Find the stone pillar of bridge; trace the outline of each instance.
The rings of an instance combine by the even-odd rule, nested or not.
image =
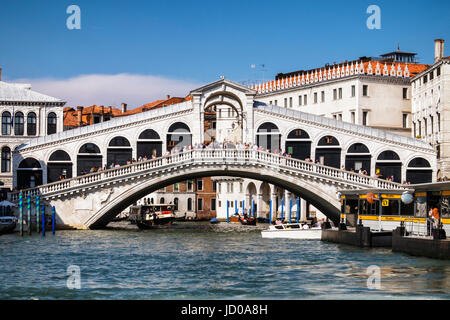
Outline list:
[[[284,190],[284,212],[285,210],[284,216],[286,221],[289,221],[290,202],[291,196],[291,192],[287,191],[289,190]]]
[[[262,209],[263,194],[261,193],[260,192],[260,188],[258,188],[257,191],[257,199],[256,203],[257,207],[256,217],[260,217],[263,216]]]
[[[300,221],[306,221],[307,219],[307,203],[305,199],[301,198],[300,203],[300,211],[301,215],[300,217]]]
[[[256,143],[256,139],[254,129],[254,112],[253,108],[254,100],[253,102],[254,96],[255,95],[250,94],[246,94],[246,104],[242,114],[243,128],[243,139],[245,143]]]
[[[193,129],[193,133],[192,142],[194,144],[199,143],[203,143],[204,137],[203,138],[204,132],[204,113],[203,106],[201,102],[201,100],[202,94],[198,92],[193,92],[192,95],[193,112],[194,114],[193,122],[191,125]]]
[[[274,185],[270,184],[270,191],[272,206],[272,221],[276,220],[277,216],[277,197],[276,188]]]

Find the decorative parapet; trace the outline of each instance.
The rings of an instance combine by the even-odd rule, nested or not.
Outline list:
[[[296,87],[307,86],[311,84],[318,83],[359,75],[378,76],[400,78],[410,78],[412,75],[407,63],[389,63],[376,61],[361,62],[357,61],[349,63],[345,65],[335,65],[300,73],[297,75],[275,80],[252,86],[250,88],[257,91],[257,94],[265,94]],[[429,65],[415,64],[409,64],[414,66],[418,73],[426,69]]]

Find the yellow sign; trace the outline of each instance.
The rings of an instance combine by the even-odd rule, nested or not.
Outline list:
[[[444,190],[443,192],[442,190],[442,195],[445,196],[449,196],[450,195],[450,191],[448,190]]]
[[[382,198],[391,199],[400,199],[401,197],[401,195],[399,194],[382,194],[381,196]]]
[[[382,202],[382,206],[385,207],[389,206],[389,200],[387,199],[383,199]]]
[[[415,195],[415,197],[426,197],[427,195],[427,193],[425,192],[416,192]]]

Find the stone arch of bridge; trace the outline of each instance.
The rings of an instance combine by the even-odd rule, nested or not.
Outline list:
[[[289,191],[300,196],[326,215],[332,221],[336,224],[339,222],[340,212],[340,202],[335,192],[324,192],[324,186],[301,178],[294,178],[290,175],[272,171],[268,169],[262,169],[260,173],[250,170],[245,166],[229,168],[213,168],[209,167],[201,168],[195,167],[175,172],[169,177],[163,175],[150,179],[133,183],[129,188],[121,189],[120,193],[114,195],[114,198],[90,217],[85,223],[86,227],[95,228],[99,228],[103,227],[117,215],[138,200],[160,189],[173,184],[191,179],[208,177],[221,176],[239,177],[257,180],[271,184]]]

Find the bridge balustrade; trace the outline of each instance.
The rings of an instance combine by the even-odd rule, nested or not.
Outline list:
[[[31,197],[61,192],[79,187],[98,184],[137,173],[148,171],[152,174],[165,167],[180,164],[199,164],[212,163],[239,164],[252,163],[259,164],[274,168],[278,170],[283,169],[287,169],[295,171],[300,171],[337,179],[358,184],[364,187],[371,187],[383,189],[400,189],[405,187],[401,184],[372,177],[360,174],[301,160],[291,158],[263,151],[251,150],[225,149],[194,149],[157,158],[124,166],[113,168],[44,185],[21,191],[25,194],[30,194]],[[19,198],[19,192],[11,192],[9,196],[10,201],[17,202]]]

